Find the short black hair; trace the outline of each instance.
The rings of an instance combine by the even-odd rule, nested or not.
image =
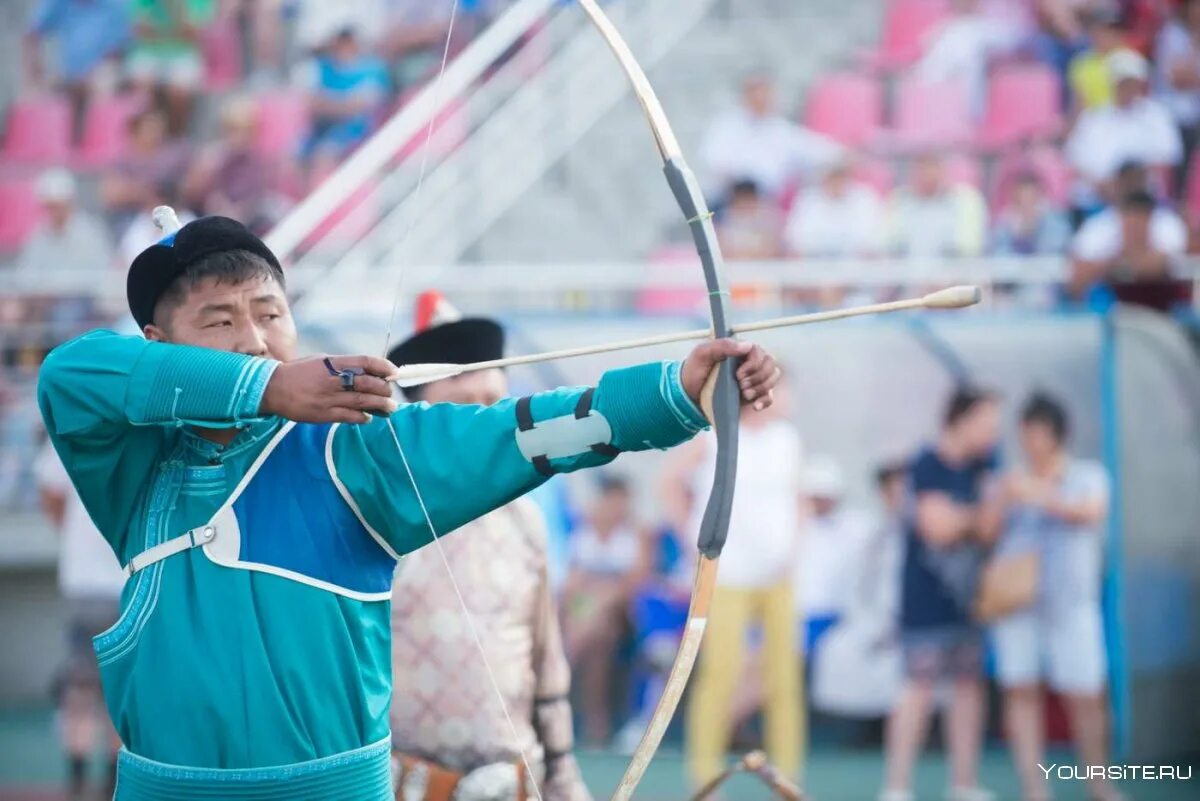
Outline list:
[[[970,385],[959,385],[953,392],[947,402],[943,416],[943,425],[948,428],[956,424],[979,405],[996,401],[997,397],[993,391]]]
[[[1064,442],[1068,436],[1070,423],[1068,414],[1065,408],[1056,398],[1045,392],[1036,391],[1026,400],[1021,413],[1021,420],[1023,424],[1039,424],[1047,426],[1059,443]]]
[[[622,475],[606,472],[602,472],[597,477],[596,481],[598,490],[601,495],[609,495],[613,494],[630,495],[631,493],[629,481]]]
[[[742,195],[749,195],[757,198],[761,194],[757,182],[752,179],[746,178],[742,178],[735,181],[730,188],[730,197]]]
[[[1157,205],[1157,201],[1153,194],[1146,190],[1142,189],[1138,189],[1129,192],[1122,196],[1119,206],[1122,211],[1140,212],[1149,214],[1154,211]]]
[[[895,478],[904,476],[908,472],[909,468],[908,463],[903,461],[894,461],[884,463],[878,466],[875,471],[875,479],[877,486],[882,487]]]
[[[161,293],[154,307],[154,322],[161,325],[164,310],[173,310],[183,303],[190,291],[204,281],[211,279],[220,284],[236,284],[257,279],[274,279],[286,290],[284,275],[261,256],[246,250],[237,249],[211,253],[188,265]]]

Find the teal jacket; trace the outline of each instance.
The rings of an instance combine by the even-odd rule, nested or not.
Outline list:
[[[388,598],[396,559],[431,542],[430,523],[440,536],[534,488],[552,474],[608,464],[619,452],[670,447],[696,434],[707,422],[680,386],[678,362],[651,363],[605,373],[595,388],[560,389],[486,407],[414,404],[360,426],[299,424],[259,414],[262,397],[276,361],[95,331],[56,348],[42,366],[37,395],[48,433],[93,519],[124,565],[148,549],[191,531],[216,530],[216,541],[169,556],[135,572],[124,588],[119,622],[94,640],[108,708],[124,743],[119,798],[188,797],[181,783],[196,778],[221,782],[293,780],[292,798],[297,775],[319,782],[325,766],[370,761],[372,776],[340,780],[348,799],[386,798],[378,753],[385,753],[391,684]],[[240,428],[230,445],[221,447],[197,434],[203,428]],[[313,796],[342,797],[319,788]]]

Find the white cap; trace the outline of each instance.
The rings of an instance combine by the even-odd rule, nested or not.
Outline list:
[[[1149,76],[1149,66],[1147,60],[1139,53],[1133,50],[1123,48],[1112,53],[1106,59],[1106,64],[1113,86],[1124,80],[1131,80],[1146,81]]]
[[[71,172],[63,168],[52,168],[43,172],[36,181],[36,192],[38,199],[44,202],[62,202],[72,200],[76,194],[76,182]]]
[[[803,489],[810,497],[833,498],[840,498],[844,489],[844,479],[842,470],[836,461],[828,455],[815,455],[807,459],[803,474]]]

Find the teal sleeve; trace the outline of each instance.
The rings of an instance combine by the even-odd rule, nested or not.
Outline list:
[[[51,440],[95,522],[110,540],[120,531],[151,471],[157,468],[166,428],[190,425],[225,427],[257,419],[262,396],[277,363],[269,360],[200,348],[151,342],[137,336],[123,336],[107,331],[93,331],[53,349],[41,367],[38,382],[38,404]]]
[[[535,488],[549,477],[523,453],[517,441],[519,400],[510,398],[488,407],[448,404],[404,406],[390,418],[380,418],[359,426],[340,425],[332,439],[331,468],[364,522],[400,556],[431,542],[430,524],[439,537]],[[573,452],[547,460],[551,473],[568,472],[609,464],[618,452],[668,448],[688,439],[708,425],[701,412],[682,389],[677,362],[647,364],[605,373],[593,393],[591,409],[606,420],[610,435],[605,442],[579,442]],[[568,429],[587,388],[563,388],[531,396],[528,404],[534,424],[565,423]]]

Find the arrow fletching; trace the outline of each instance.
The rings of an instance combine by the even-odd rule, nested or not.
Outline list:
[[[454,364],[427,363],[399,366],[389,380],[401,388],[417,386],[435,381],[453,377],[461,374],[466,371],[464,365]]]

